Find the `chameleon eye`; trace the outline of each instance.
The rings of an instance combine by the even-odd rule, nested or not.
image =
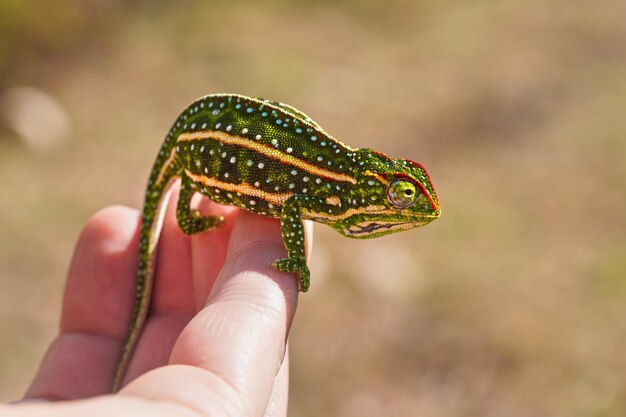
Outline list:
[[[410,207],[415,204],[419,196],[419,192],[415,185],[411,181],[403,180],[395,180],[387,187],[387,197],[389,201],[394,207],[402,209]]]

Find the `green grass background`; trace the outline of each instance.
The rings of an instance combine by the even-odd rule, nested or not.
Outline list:
[[[84,222],[95,210],[114,203],[139,207],[149,169],[164,135],[181,109],[198,96],[216,92],[234,92],[280,100],[302,109],[335,136],[352,146],[367,147],[420,161],[429,169],[441,200],[443,217],[424,229],[368,241],[347,240],[325,226],[317,226],[311,292],[302,297],[291,337],[291,416],[510,416],[622,416],[626,414],[626,17],[626,3],[620,0],[506,0],[446,1],[425,0],[259,1],[98,1],[62,0],[54,2],[0,0],[0,89],[25,85],[38,87],[58,99],[67,109],[74,130],[68,143],[50,152],[32,153],[5,128],[0,133],[0,400],[14,400],[24,392],[57,328],[63,284],[73,245]]]

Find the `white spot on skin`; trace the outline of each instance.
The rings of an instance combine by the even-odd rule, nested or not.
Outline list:
[[[260,134],[258,135],[256,135],[255,139],[258,140],[260,140],[262,137]]]
[[[258,164],[258,168],[261,169],[263,169],[265,165],[263,164],[265,163],[261,162]]]
[[[321,182],[321,179],[319,178],[318,178],[314,181],[318,184],[322,183]]]
[[[308,182],[309,181],[309,177],[305,176],[304,175],[303,180],[304,182]]]
[[[231,131],[232,129],[232,125],[228,125],[226,128],[227,131]]]
[[[272,145],[276,146],[278,145],[278,141],[276,139],[272,139],[271,142]]]
[[[224,172],[224,177],[227,178],[229,177],[229,173],[227,171],[225,174]]]
[[[318,156],[317,159],[318,161],[322,161],[323,159],[323,157],[322,156]]]
[[[236,157],[234,156],[230,158],[230,163],[235,163],[236,161]]]
[[[216,122],[215,129],[219,129],[221,127],[221,123],[218,122],[217,124]]]
[[[296,174],[297,176],[297,171],[296,170],[292,170],[291,173],[291,174],[295,176]]]
[[[293,151],[294,150],[290,147],[289,146],[286,150],[287,153],[292,153]]]
[[[226,158],[227,154],[228,153],[224,152],[221,154],[222,158]]]
[[[254,200],[250,200],[249,204],[250,202],[250,206],[251,204],[252,206],[256,205],[256,201]]]
[[[247,128],[243,128],[242,130],[242,134],[246,134],[248,133],[248,129]]]

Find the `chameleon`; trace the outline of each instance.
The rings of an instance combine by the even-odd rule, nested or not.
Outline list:
[[[223,217],[202,215],[190,205],[194,194],[198,193],[219,204],[232,205],[257,214],[280,219],[282,239],[287,250],[287,258],[275,260],[272,265],[276,270],[298,274],[300,291],[306,292],[310,285],[310,274],[305,257],[303,220],[307,219],[329,225],[347,237],[361,239],[372,238],[425,225],[439,217],[441,213],[438,197],[428,173],[422,165],[411,160],[394,158],[367,148],[353,149],[334,138],[304,113],[289,105],[274,101],[233,94],[215,94],[201,97],[188,106],[177,118],[163,142],[150,173],[142,213],[134,311],[114,377],[113,392],[119,389],[148,312],[151,299],[155,255],[164,213],[164,202],[173,181],[179,178],[181,182],[176,211],[178,225],[184,234],[194,234],[218,227],[223,221]]]

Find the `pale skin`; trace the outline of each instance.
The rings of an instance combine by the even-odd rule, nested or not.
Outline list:
[[[293,275],[275,270],[270,265],[273,260],[286,256],[278,220],[252,214],[202,200],[199,209],[203,214],[222,215],[226,218],[223,227],[193,236],[184,236],[175,222],[175,197],[169,201],[160,243],[152,308],[120,391],[116,396],[109,394],[114,371],[125,336],[133,304],[134,284],[140,218],[137,211],[123,207],[110,207],[100,211],[89,220],[80,237],[69,269],[63,304],[60,333],[50,346],[23,401],[0,407],[0,416],[165,416],[195,417],[204,416],[259,416],[278,417],[287,415],[288,364],[286,358],[286,341],[297,303],[298,281]],[[306,223],[308,239],[311,235],[311,225]]]

